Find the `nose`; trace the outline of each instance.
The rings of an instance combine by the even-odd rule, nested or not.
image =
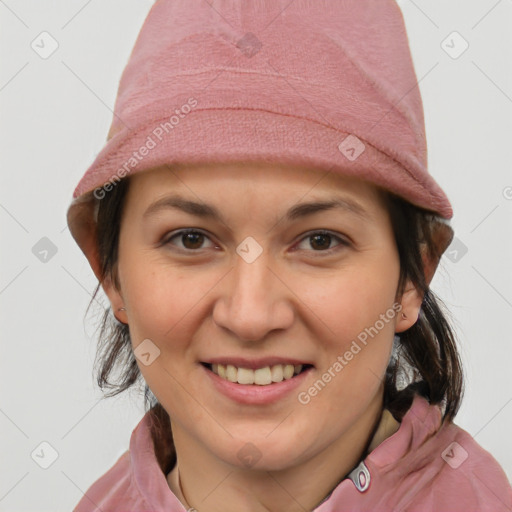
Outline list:
[[[216,301],[213,311],[213,320],[219,326],[230,331],[237,338],[243,341],[256,341],[264,339],[271,331],[290,328],[294,319],[293,294],[282,277],[269,266],[269,259],[265,250],[255,261],[249,263],[237,254],[234,259],[234,267],[223,280],[221,294]]]

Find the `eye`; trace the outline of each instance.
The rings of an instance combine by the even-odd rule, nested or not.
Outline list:
[[[306,250],[310,248],[314,249],[314,252],[326,252],[330,251],[336,247],[331,247],[331,243],[333,240],[337,240],[339,245],[346,247],[350,246],[350,243],[346,240],[330,232],[326,231],[317,231],[309,234],[302,239],[297,248],[301,250]],[[305,241],[309,239],[308,247],[302,247],[300,246],[305,243]]]
[[[216,247],[206,234],[199,230],[190,228],[192,229],[181,230],[172,234],[163,240],[162,245],[174,245],[182,250],[191,252],[196,251],[210,247]],[[331,247],[333,240],[338,242],[337,246],[349,247],[350,243],[344,239],[328,231],[321,231],[313,232],[304,237],[296,247],[296,249],[303,250],[314,249],[314,252],[328,252],[336,249],[336,246]],[[210,246],[204,246],[205,241],[210,241]],[[309,244],[305,247],[300,245],[304,245],[309,238]],[[172,241],[177,239],[178,243]]]
[[[177,245],[171,242],[176,238],[182,245],[178,245],[179,249],[191,251],[197,250],[204,249],[203,244],[205,240],[210,240],[208,236],[199,230],[191,229],[183,230],[177,232],[163,240],[163,245],[171,244],[172,245]],[[212,247],[214,246],[213,242],[211,246]]]

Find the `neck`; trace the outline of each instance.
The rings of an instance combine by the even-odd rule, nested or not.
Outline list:
[[[378,395],[363,414],[345,433],[324,449],[303,462],[278,470],[264,470],[248,469],[231,465],[220,459],[178,425],[171,423],[177,456],[177,463],[167,478],[170,488],[187,509],[192,507],[199,512],[227,512],[243,510],[250,512],[265,512],[283,510],[294,512],[302,512],[316,508],[338,484],[362,459],[378,424],[382,410],[382,395]]]

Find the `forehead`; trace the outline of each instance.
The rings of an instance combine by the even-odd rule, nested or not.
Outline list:
[[[319,199],[327,194],[338,193],[358,199],[369,207],[373,205],[377,208],[385,207],[385,191],[374,184],[354,176],[302,166],[249,161],[240,162],[183,164],[166,166],[136,173],[130,177],[130,190],[137,193],[138,201],[149,201],[169,191],[178,191],[190,194],[196,192],[202,196],[205,191],[213,200],[216,196],[229,195],[232,191],[243,192],[252,195],[258,192],[265,198],[278,197],[298,200],[302,197],[309,199]]]

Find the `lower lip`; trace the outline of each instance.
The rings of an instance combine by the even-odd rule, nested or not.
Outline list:
[[[216,389],[223,394],[236,402],[243,404],[256,404],[260,405],[273,403],[285,397],[302,384],[303,384],[313,367],[310,367],[296,376],[278,383],[274,383],[269,385],[249,385],[234,383],[222,378],[201,364],[201,366],[212,381]]]

